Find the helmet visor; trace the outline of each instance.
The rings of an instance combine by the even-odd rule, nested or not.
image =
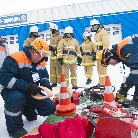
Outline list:
[[[91,32],[97,32],[97,31],[99,27],[99,25],[97,24],[93,25],[92,24]]]

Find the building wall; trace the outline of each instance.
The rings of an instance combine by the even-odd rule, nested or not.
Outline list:
[[[43,22],[38,22],[35,15],[37,12],[41,13],[41,11],[35,12],[37,11],[30,12],[23,14],[23,13],[16,15],[1,17],[0,18],[0,36],[3,36],[8,38],[9,39],[14,36],[14,38],[18,37],[18,43],[16,43],[12,44],[17,46],[13,46],[10,43],[10,47],[15,47],[15,50],[18,46],[20,51],[21,49],[22,51],[24,41],[28,36],[29,35],[30,27],[34,25],[38,26],[39,30],[39,35],[40,33],[42,37],[48,38],[49,24],[49,22],[52,22],[58,25],[60,31],[63,32],[65,28],[65,27],[69,26],[73,27],[74,31],[74,36],[79,42],[81,45],[83,38],[82,40],[82,35],[86,29],[90,27],[90,21],[93,19],[98,19],[100,23],[104,25],[108,32],[111,33],[111,44],[117,43],[121,40],[127,36],[138,33],[138,10],[134,10],[121,12],[109,13],[106,14],[92,15],[85,13],[86,16],[79,17],[69,18],[69,11],[71,7],[68,6],[66,10],[68,10],[68,19],[52,20],[48,20],[49,18],[47,17],[47,21],[45,21],[42,18]],[[117,30],[117,27],[113,27],[115,26],[119,26],[119,30]],[[82,4],[78,5],[82,7]],[[78,12],[80,12],[80,9],[78,9]],[[119,31],[119,35],[117,35],[118,31]],[[45,14],[42,11],[43,15]],[[31,21],[29,23],[28,19],[29,20]],[[54,17],[56,18],[56,14]],[[59,15],[57,15],[58,17],[59,19]],[[40,18],[40,16],[36,16],[38,17]],[[84,8],[83,11],[84,13]]]

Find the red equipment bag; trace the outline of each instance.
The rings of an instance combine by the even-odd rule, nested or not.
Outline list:
[[[103,107],[102,114],[101,112],[100,116],[97,126],[96,125],[94,136],[97,138],[131,138],[131,123],[133,119],[129,118],[114,118],[112,117],[127,116],[131,116],[131,114],[128,114],[130,113],[124,111],[120,108],[116,108],[111,106],[107,104],[106,103]],[[104,118],[104,117],[109,117],[105,119]],[[103,116],[103,120],[102,118]]]

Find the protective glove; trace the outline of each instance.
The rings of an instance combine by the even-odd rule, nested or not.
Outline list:
[[[51,86],[48,82],[47,84],[44,84],[43,87],[46,87],[52,91],[52,84]]]
[[[77,65],[80,66],[81,66],[82,60],[82,58],[78,57],[77,56],[77,61],[78,61]]]
[[[95,61],[96,61],[96,52],[93,52],[92,55],[92,60]]]
[[[44,59],[47,63],[48,60],[48,57],[44,57]]]
[[[35,84],[29,84],[28,87],[28,93],[29,93],[34,96],[39,93],[41,92],[41,88],[40,88]]]
[[[122,83],[120,89],[117,91],[116,96],[116,101],[121,100],[122,100],[126,99],[128,90],[131,88],[131,87],[126,84],[127,83]]]
[[[58,60],[59,64],[63,65],[63,58],[58,58]]]

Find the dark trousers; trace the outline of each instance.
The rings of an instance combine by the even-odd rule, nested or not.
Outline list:
[[[19,129],[23,127],[22,113],[23,114],[26,116],[32,116],[37,114],[41,116],[47,116],[54,113],[56,109],[56,107],[52,100],[49,98],[47,98],[43,100],[38,100],[34,99],[31,95],[27,94],[23,94],[23,93],[17,90],[13,90],[5,89],[6,90],[2,90],[1,94],[5,104],[4,103],[5,111],[5,115],[7,130],[9,134],[10,134]]]

